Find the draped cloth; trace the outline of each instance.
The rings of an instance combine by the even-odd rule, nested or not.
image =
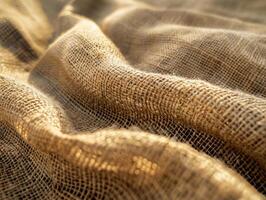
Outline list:
[[[261,200],[265,198],[266,190],[266,4],[265,0],[103,0],[0,0],[0,199],[118,199],[243,200]]]

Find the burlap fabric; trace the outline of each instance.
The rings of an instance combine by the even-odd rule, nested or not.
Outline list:
[[[85,0],[70,1],[62,0],[2,0],[0,7],[0,199],[139,199],[254,200],[265,199],[266,189],[266,0],[186,0],[98,0],[93,1]]]

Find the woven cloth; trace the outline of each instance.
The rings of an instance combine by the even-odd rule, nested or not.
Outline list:
[[[264,200],[266,192],[266,0],[93,0],[1,0],[0,13],[0,199],[166,199],[195,200]]]

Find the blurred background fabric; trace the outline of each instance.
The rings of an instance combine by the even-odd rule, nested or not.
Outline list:
[[[0,199],[148,199],[213,200],[264,200],[266,192],[266,0],[97,0],[0,0]]]

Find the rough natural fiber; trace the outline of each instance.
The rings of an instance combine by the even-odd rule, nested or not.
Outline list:
[[[266,0],[237,0],[233,1],[221,0],[145,0],[141,1],[133,0],[79,0],[75,1],[57,0],[1,0],[0,13],[0,199],[122,199],[241,200],[265,200],[266,188]]]

